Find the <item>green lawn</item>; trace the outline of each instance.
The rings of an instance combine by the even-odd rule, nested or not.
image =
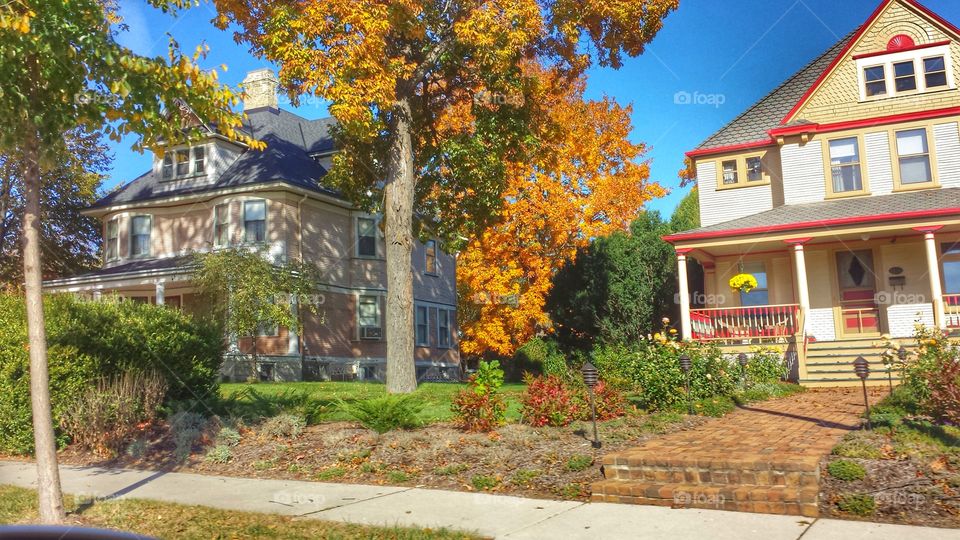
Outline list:
[[[276,538],[307,539],[322,538],[355,539],[468,539],[477,537],[466,534],[435,530],[394,527],[384,528],[311,520],[305,520],[275,515],[221,510],[198,506],[190,506],[142,500],[126,500],[99,502],[78,511],[73,503],[75,497],[65,496],[65,501],[72,512],[68,517],[69,523],[89,527],[117,529],[158,538],[208,539],[213,538]],[[37,496],[35,491],[11,486],[0,485],[0,524],[31,524],[37,521]]]
[[[353,382],[292,382],[288,383],[226,383],[221,385],[221,395],[235,414],[247,417],[267,416],[281,412],[297,412],[308,417],[311,422],[349,420],[348,416],[337,408],[338,400],[351,401],[368,399],[386,395],[385,385],[379,383]],[[414,394],[424,406],[419,418],[426,423],[449,420],[452,416],[450,408],[454,395],[461,389],[466,388],[466,384],[436,383],[423,383]],[[526,386],[522,384],[505,384],[502,390],[508,401],[507,420],[518,420],[520,416],[520,397]]]

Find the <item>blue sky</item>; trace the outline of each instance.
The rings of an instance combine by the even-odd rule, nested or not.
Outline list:
[[[651,202],[648,207],[669,214],[689,188],[679,189],[677,173],[682,166],[684,151],[689,151],[868,18],[881,0],[681,0],[679,10],[667,17],[663,29],[641,57],[629,59],[620,70],[592,69],[588,83],[588,97],[613,96],[620,104],[633,104],[633,140],[650,145],[652,179],[673,190],[669,196]],[[246,46],[234,43],[231,33],[218,31],[210,22],[215,13],[208,3],[182,12],[175,18],[162,13],[140,0],[123,0],[122,14],[131,30],[120,35],[120,41],[141,55],[165,55],[168,31],[187,52],[204,42],[211,46],[205,65],[210,68],[226,63],[230,69],[220,79],[229,85],[237,85],[248,71],[270,64],[251,55]],[[151,156],[130,151],[131,139],[111,145],[116,158],[106,188],[130,181],[150,167]],[[955,0],[924,0],[925,5],[954,23],[960,23],[960,3]],[[305,100],[298,109],[282,105],[310,119],[326,116],[326,104],[317,100]],[[677,105],[674,98],[679,91],[697,96],[701,104]]]

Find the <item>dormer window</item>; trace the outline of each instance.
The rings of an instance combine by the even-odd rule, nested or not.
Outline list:
[[[197,146],[191,148],[172,150],[165,153],[162,161],[161,172],[163,180],[168,180],[195,175],[204,175],[206,172],[206,154],[204,146]]]
[[[887,50],[855,56],[861,93],[861,101],[866,101],[955,88],[950,52],[950,41],[916,45],[910,39],[892,40]]]
[[[769,170],[764,163],[763,154],[752,154],[724,159],[718,162],[718,189],[729,189],[765,185],[769,184],[770,180]]]

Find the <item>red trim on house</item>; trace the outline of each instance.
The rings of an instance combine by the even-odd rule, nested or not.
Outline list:
[[[825,124],[805,124],[773,129],[769,132],[771,136],[776,137],[795,135],[805,133],[821,133],[839,131],[896,123],[923,120],[949,116],[960,115],[960,106],[942,109],[921,111],[888,116]]]
[[[686,234],[682,233],[662,236],[662,239],[668,242],[708,239],[727,236],[739,236],[762,233],[783,232],[794,230],[814,229],[835,226],[841,226],[862,224],[893,220],[940,217],[945,216],[957,216],[960,212],[960,208],[946,208],[943,209],[849,217],[815,221],[747,228]]]
[[[802,245],[812,240],[812,237],[805,237],[801,238],[796,238],[784,240],[785,243],[791,245]]]
[[[690,158],[700,157],[706,155],[718,154],[723,153],[732,152],[749,149],[765,147],[774,145],[775,141],[768,139],[732,145],[710,148],[693,150],[686,152],[686,156]]]
[[[686,255],[695,250],[692,248],[678,248],[680,249],[676,249],[676,252],[677,256]]]
[[[943,225],[937,225],[935,226],[914,227],[913,230],[918,232],[925,233],[932,233],[937,232],[943,228]]]
[[[874,52],[861,54],[852,56],[852,59],[856,60],[866,58],[881,56],[885,55],[924,49],[946,45],[950,45],[951,41],[947,40],[911,46],[892,50],[888,49]]]
[[[893,0],[884,0],[861,27],[838,55],[807,91],[803,95],[797,103],[783,119],[780,124],[787,124],[802,107],[835,68],[862,37],[865,32],[882,13]],[[955,37],[960,37],[960,29],[939,15],[933,12],[915,0],[902,0],[922,14],[929,17],[955,35]]]

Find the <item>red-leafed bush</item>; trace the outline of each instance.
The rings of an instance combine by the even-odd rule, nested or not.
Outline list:
[[[626,400],[625,396],[618,390],[604,381],[600,381],[594,388],[594,395],[596,407],[597,420],[602,421],[610,420],[625,415]],[[589,409],[585,407],[585,420],[589,417],[590,413]],[[589,400],[589,395],[583,399]]]
[[[960,426],[960,359],[946,359],[940,364],[940,369],[931,374],[931,378],[928,382],[930,389],[930,396],[926,404],[929,411],[938,421]]]
[[[496,360],[491,362],[481,362],[477,371],[470,379],[468,388],[460,391],[455,397],[452,406],[454,421],[461,429],[474,432],[490,432],[505,423],[505,416],[507,405],[503,395],[498,392],[503,383],[504,373]]]
[[[522,398],[522,412],[524,420],[534,427],[551,426],[558,427],[567,425],[581,416],[583,409],[582,399],[575,390],[570,388],[559,376],[553,375],[536,377],[527,374],[524,379],[527,389]]]

